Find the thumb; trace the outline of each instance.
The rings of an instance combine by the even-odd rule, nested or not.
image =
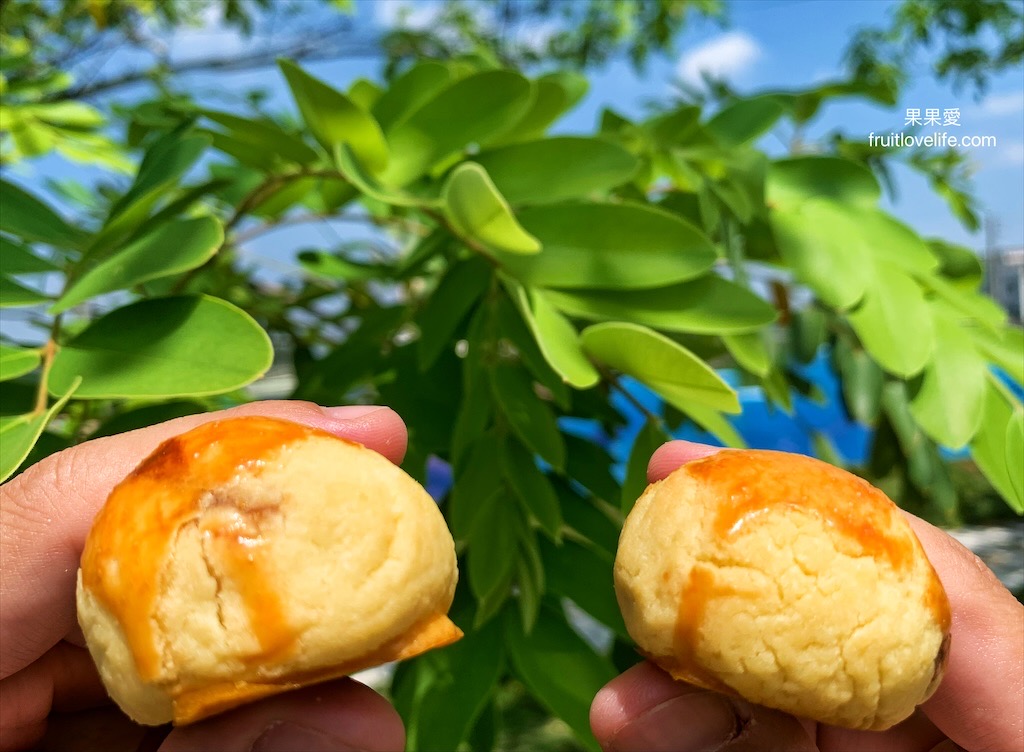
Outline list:
[[[935,693],[921,708],[931,721],[952,740],[962,746],[981,751],[1018,750],[1024,748],[1024,608],[976,555],[944,532],[909,514],[909,520],[941,580],[949,598],[952,616],[950,652],[945,676]]]
[[[651,663],[644,662],[632,668],[613,680],[597,694],[591,709],[591,726],[603,749],[612,752],[749,752],[765,750],[792,752],[816,752],[816,747],[800,722],[788,715],[752,705],[743,701],[676,681]]]
[[[192,725],[173,729],[160,748],[160,752],[197,752],[201,750],[217,750],[221,752],[339,752],[362,750],[368,752],[400,752],[404,747],[404,729],[397,712],[380,696],[367,687],[351,680],[341,680],[280,695]]]

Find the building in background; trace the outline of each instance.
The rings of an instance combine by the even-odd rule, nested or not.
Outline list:
[[[1024,311],[1024,248],[1004,248],[1002,249],[992,249],[985,255],[984,262],[985,270],[984,289],[986,293],[997,301],[1007,312],[1011,320],[1018,324],[1022,323],[1022,311]]]

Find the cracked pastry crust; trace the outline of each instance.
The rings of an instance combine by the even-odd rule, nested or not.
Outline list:
[[[363,446],[314,429],[275,419],[247,417],[209,423],[164,443],[116,487],[96,519],[85,545],[78,580],[78,615],[91,653],[111,697],[136,721],[148,724],[189,723],[258,698],[411,656],[456,641],[462,634],[447,617],[457,579],[455,544],[435,503],[421,486],[385,458]]]
[[[769,451],[727,450],[685,465],[645,491],[624,523],[615,564],[615,589],[628,631],[644,654],[678,679],[800,716],[848,728],[881,730],[900,722],[933,693],[942,677],[948,652],[950,615],[947,597],[920,544],[902,514],[884,494],[856,476],[810,457]]]

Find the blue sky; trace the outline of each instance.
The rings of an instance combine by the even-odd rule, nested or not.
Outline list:
[[[700,70],[715,72],[744,92],[811,85],[840,76],[843,52],[857,27],[883,24],[895,2],[888,0],[735,0],[729,3],[729,24],[724,27],[710,21],[694,20],[679,39],[677,55],[656,57],[639,77],[624,60],[592,73],[590,94],[557,128],[563,132],[593,132],[602,109],[608,105],[627,115],[642,116],[644,102],[668,95],[674,77],[696,82]],[[837,129],[859,136],[903,130],[906,108],[961,109],[960,128],[944,128],[952,135],[995,136],[998,146],[968,149],[980,208],[997,226],[997,245],[1022,247],[1024,238],[1024,69],[995,77],[984,97],[978,102],[972,90],[954,93],[949,86],[936,83],[924,67],[893,110],[848,99],[825,108],[804,134],[807,139],[818,139]],[[888,208],[923,235],[940,237],[982,251],[985,244],[984,232],[967,233],[922,178],[906,168],[895,171],[900,196]],[[429,25],[436,11],[435,0],[357,0],[358,22],[377,25],[395,22],[404,6],[409,26]],[[178,35],[171,47],[183,58],[217,49],[228,54],[249,44],[213,26],[207,29]],[[377,78],[379,62],[363,59],[310,65],[310,70],[342,89],[359,76]],[[275,105],[292,106],[277,71],[234,75],[231,87],[262,84],[272,91]],[[779,136],[767,136],[764,147],[778,153]],[[196,85],[208,85],[211,80],[196,76]],[[780,128],[783,141],[789,138],[785,128]],[[545,34],[543,27],[529,34]]]
[[[883,24],[894,0],[731,0],[728,26],[695,18],[678,41],[676,55],[655,57],[641,76],[622,60],[591,73],[591,89],[585,100],[556,127],[561,132],[593,133],[603,107],[610,106],[628,116],[641,117],[647,100],[667,98],[674,78],[696,82],[702,69],[724,77],[741,92],[812,85],[840,75],[843,52],[857,27]],[[811,141],[840,128],[852,136],[903,130],[906,108],[961,109],[960,128],[945,128],[953,135],[995,136],[998,146],[968,150],[981,211],[998,224],[997,245],[1024,247],[1024,69],[994,78],[985,97],[977,102],[971,90],[955,94],[948,86],[937,84],[924,69],[893,110],[849,99],[827,106],[804,134]],[[888,208],[924,236],[937,236],[982,251],[986,242],[983,232],[967,233],[921,177],[904,168],[896,171],[899,196]],[[192,75],[185,84],[206,102],[227,109],[238,109],[243,91],[260,86],[269,92],[273,107],[294,109],[281,75],[274,68],[240,74]],[[166,42],[174,60],[242,53],[267,40],[246,40],[220,26],[218,17],[210,16],[206,28],[178,32]],[[432,23],[438,0],[356,0],[357,23],[371,28],[394,22],[406,7],[406,22],[415,27]],[[358,77],[379,78],[380,61],[368,57],[329,63],[309,64],[310,71],[342,89]],[[89,179],[96,172],[68,165],[55,157],[15,169],[21,181],[37,187],[44,177]],[[101,78],[133,65],[133,55],[119,52],[90,74]],[[790,134],[785,125],[761,144],[771,153],[780,153]],[[274,242],[269,236],[252,246],[257,255]],[[302,233],[311,244],[323,236],[311,232]],[[546,28],[529,29],[528,37],[545,34]]]

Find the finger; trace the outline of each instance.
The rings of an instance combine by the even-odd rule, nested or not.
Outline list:
[[[31,747],[37,752],[95,752],[99,750],[106,752],[155,752],[169,732],[169,725],[156,727],[141,726],[133,722],[114,705],[107,705],[102,707],[76,712],[51,714],[47,720],[45,735]]]
[[[88,651],[65,642],[60,642],[40,658],[20,671],[0,681],[0,748],[24,748],[35,744],[42,736],[46,728],[46,719],[51,710],[74,711],[108,702],[107,695],[100,681]]]
[[[913,715],[905,721],[883,732],[858,731],[833,727],[820,726],[817,735],[818,746],[824,752],[860,752],[865,749],[874,752],[928,752],[946,738],[919,708]]]
[[[591,708],[591,727],[602,748],[608,752],[692,752],[718,750],[725,752],[743,752],[747,750],[791,750],[795,752],[814,752],[815,746],[799,722],[791,717],[674,680],[651,663],[645,662],[630,669],[612,681],[597,694]]]
[[[950,536],[918,518],[908,515],[909,520],[942,582],[949,598],[952,615],[950,653],[945,677],[931,699],[923,705],[923,710],[937,727],[959,745],[979,752],[1024,748],[1024,608],[977,556]]]
[[[199,723],[173,730],[160,748],[160,752],[191,752],[201,750],[218,750],[222,752],[310,752],[356,750],[371,752],[400,752],[404,747],[404,727],[395,709],[369,688],[351,680],[342,680],[277,696]]]
[[[682,440],[675,440],[662,445],[653,454],[648,466],[648,481],[653,482],[663,479],[680,466],[689,462],[718,452],[721,448]]]
[[[28,665],[71,631],[75,625],[75,578],[84,541],[95,515],[113,487],[162,442],[205,422],[244,415],[263,415],[296,421],[360,442],[395,461],[402,459],[407,438],[401,418],[390,409],[361,407],[322,408],[309,403],[276,401],[253,403],[217,413],[184,417],[158,425],[85,443],[45,459],[0,488],[0,507],[3,523],[0,527],[0,596],[5,607],[0,611],[0,631],[4,636],[0,649],[0,678],[7,677]]]

